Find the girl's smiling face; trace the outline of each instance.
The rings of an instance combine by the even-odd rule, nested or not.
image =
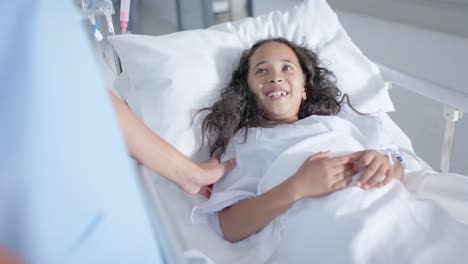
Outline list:
[[[260,107],[264,111],[266,119],[281,123],[290,123],[298,120],[298,115],[300,106],[305,95],[305,78],[301,67],[297,57],[291,48],[284,44],[279,42],[271,42],[263,45],[258,48],[251,57],[249,61],[249,70],[247,79],[249,88],[255,96]]]

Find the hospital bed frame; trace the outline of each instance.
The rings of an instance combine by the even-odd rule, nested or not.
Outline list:
[[[443,115],[445,118],[445,125],[441,151],[440,168],[440,172],[448,172],[450,168],[450,164],[456,123],[462,116],[464,111],[468,111],[468,94],[462,92],[427,80],[404,73],[379,63],[378,65],[385,80],[387,80],[387,88],[390,89],[393,83],[394,84],[418,94],[436,101],[444,105],[443,111]]]

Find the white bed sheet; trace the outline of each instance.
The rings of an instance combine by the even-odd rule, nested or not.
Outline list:
[[[152,200],[154,207],[161,219],[163,226],[167,232],[172,244],[181,252],[195,249],[205,254],[216,263],[236,263],[241,257],[245,255],[246,249],[221,239],[209,226],[192,224],[190,218],[193,207],[206,199],[205,198],[189,195],[184,193],[168,181],[147,169],[141,168],[141,175]],[[447,173],[439,173],[435,171],[415,155],[409,139],[387,115],[383,113],[382,120],[386,131],[393,136],[396,142],[404,151],[408,161],[412,163],[413,171],[406,174],[403,184],[418,198],[431,200],[440,205],[456,219],[468,225],[468,191],[468,177],[460,175]]]
[[[201,252],[210,258],[215,263],[239,263],[236,262],[243,250],[235,247],[230,243],[222,239],[210,228],[204,225],[193,225],[190,220],[192,207],[204,200],[200,197],[190,196],[184,193],[172,184],[167,182],[149,170],[143,168],[141,176],[146,179],[148,189],[151,189],[150,196],[157,212],[160,217],[163,227],[167,233],[171,243],[181,255],[183,251],[196,250]],[[428,199],[433,201],[445,208],[448,212],[458,220],[468,224],[468,199],[466,191],[468,188],[468,178],[460,175],[435,173],[432,171],[423,170],[411,173],[406,179],[417,178],[416,181],[424,184],[417,186],[418,191],[413,194],[422,199]],[[408,182],[403,182],[406,186]]]

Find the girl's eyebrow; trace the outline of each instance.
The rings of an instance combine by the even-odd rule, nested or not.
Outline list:
[[[290,63],[296,66],[297,66],[299,65],[295,62],[291,60],[287,59],[282,59],[281,61]]]
[[[262,61],[258,63],[252,68],[255,68],[262,64],[266,63],[266,61]]]
[[[281,59],[281,61],[291,63],[291,64],[296,65],[296,63],[291,60],[287,59]],[[258,63],[252,68],[255,68],[262,64],[266,63],[266,61],[262,61]]]

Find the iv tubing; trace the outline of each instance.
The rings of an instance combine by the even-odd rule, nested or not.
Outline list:
[[[101,33],[98,28],[98,26],[96,22],[95,16],[91,15],[89,17],[90,24],[91,23],[95,38],[98,42],[103,40],[103,37]]]
[[[113,24],[112,19],[112,15],[109,13],[105,13],[105,17],[107,22],[108,28],[108,30],[111,36],[113,36],[115,33]]]
[[[121,28],[122,33],[126,33],[129,19],[130,5],[131,0],[121,0],[120,14]]]

